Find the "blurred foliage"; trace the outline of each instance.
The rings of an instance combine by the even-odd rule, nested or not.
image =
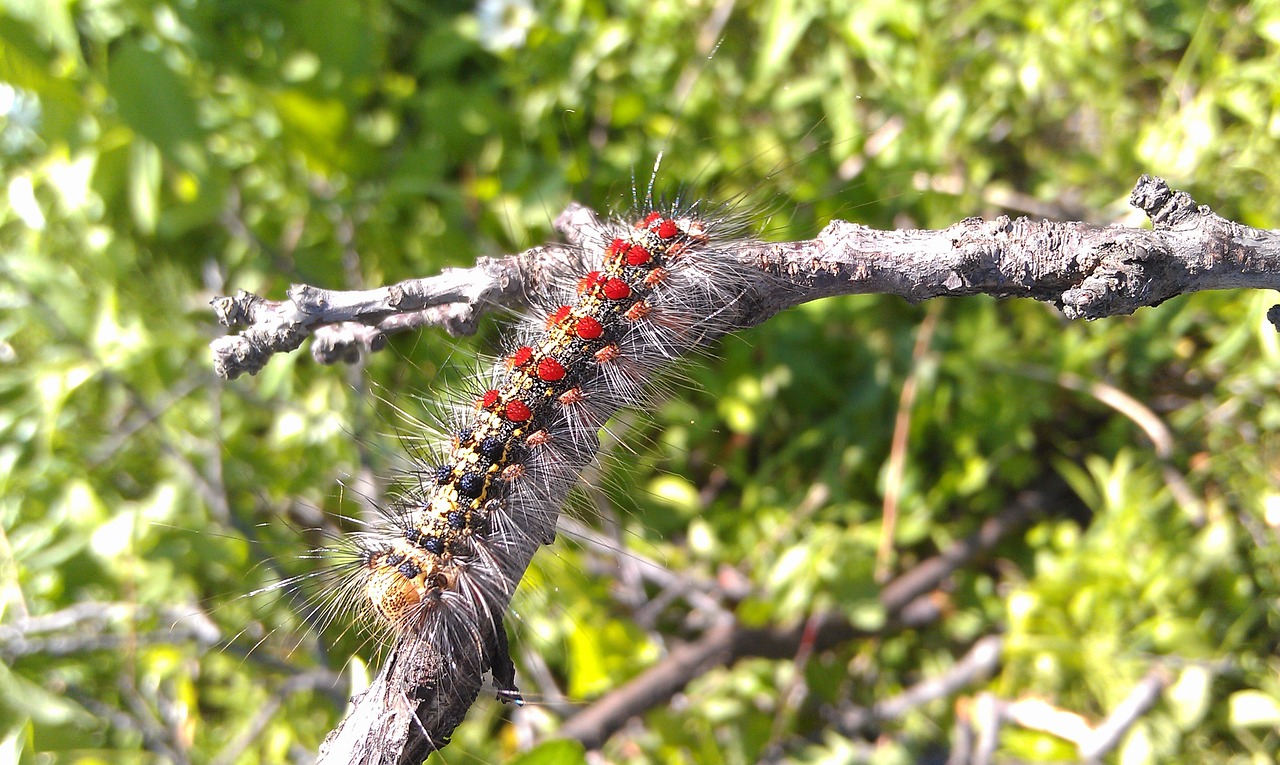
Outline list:
[[[275,762],[308,757],[339,718],[349,686],[302,682],[311,670],[330,670],[357,687],[377,663],[376,640],[289,597],[243,596],[316,564],[297,556],[383,487],[375,480],[405,465],[394,432],[494,347],[495,325],[474,341],[405,336],[357,369],[318,368],[304,352],[277,358],[255,380],[215,381],[206,345],[217,333],[207,300],[239,288],[279,297],[292,281],[345,289],[377,285],[541,243],[568,200],[624,210],[661,151],[660,193],[725,200],[771,238],[810,237],[832,216],[879,226],[945,226],[964,216],[1020,211],[1137,225],[1123,203],[1140,172],[1160,174],[1233,220],[1271,228],[1280,216],[1280,100],[1280,4],[1025,0],[728,3],[578,0],[564,3],[287,0],[157,3],[146,0],[4,0],[0,24],[0,488],[3,664],[0,668],[0,759],[38,762]],[[1268,763],[1280,747],[1280,397],[1280,338],[1263,320],[1274,294],[1195,294],[1120,320],[1070,325],[1045,305],[969,298],[918,307],[879,297],[821,301],[728,340],[655,410],[620,418],[595,505],[610,508],[627,544],[686,576],[710,581],[734,568],[756,588],[737,611],[749,623],[788,623],[819,609],[840,609],[864,627],[880,623],[873,576],[893,424],[904,379],[918,379],[892,564],[899,572],[967,534],[1025,488],[1064,485],[1077,498],[948,583],[948,616],[933,628],[852,644],[806,663],[751,661],[698,678],[672,708],[654,710],[605,749],[612,761],[747,763],[782,741],[799,761],[911,762],[946,747],[955,711],[940,701],[902,718],[869,748],[821,731],[824,706],[875,701],[946,667],[979,635],[1004,631],[1007,659],[987,688],[1008,699],[1033,694],[1098,722],[1156,662],[1177,679],[1113,757],[1118,762]],[[539,557],[509,618],[528,705],[519,728],[501,722],[511,711],[483,701],[457,735],[446,761],[509,760],[566,705],[583,705],[660,658],[664,642],[686,634],[679,602],[642,626],[598,558],[568,540]],[[17,656],[12,624],[108,603],[111,613]],[[1160,455],[1138,425],[1088,392],[1094,382],[1116,387],[1155,412],[1171,431],[1171,452]],[[1049,734],[1009,729],[1001,756],[1037,761],[1075,756]],[[574,762],[580,750],[551,742],[518,762]],[[919,323],[934,310],[938,327],[924,355],[912,355]],[[798,708],[785,696],[798,682],[809,691]]]

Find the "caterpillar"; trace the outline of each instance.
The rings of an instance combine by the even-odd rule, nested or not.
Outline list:
[[[502,617],[533,553],[554,540],[560,505],[600,446],[598,433],[612,414],[623,407],[642,407],[654,397],[651,380],[674,361],[741,324],[734,307],[761,272],[751,272],[718,249],[717,234],[731,232],[730,224],[701,215],[696,207],[661,210],[650,204],[629,222],[603,225],[604,238],[580,243],[577,261],[539,297],[483,383],[459,399],[445,448],[409,473],[409,485],[369,524],[346,540],[344,598],[361,602],[368,613],[392,634],[409,662],[438,663],[436,688],[446,695],[430,702],[438,707],[468,707],[479,684],[458,678],[488,672],[501,700],[520,703]]]

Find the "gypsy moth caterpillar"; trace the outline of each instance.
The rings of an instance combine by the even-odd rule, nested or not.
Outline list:
[[[732,270],[712,261],[712,229],[689,211],[649,212],[629,227],[617,227],[613,239],[584,248],[586,275],[572,275],[548,294],[546,304],[516,333],[512,350],[494,372],[500,379],[474,397],[471,415],[457,424],[445,461],[420,473],[419,487],[397,506],[401,520],[362,540],[363,588],[372,608],[396,633],[443,649],[462,638],[482,645],[496,682],[510,685],[501,615],[535,547],[552,541],[559,507],[577,475],[598,449],[597,432],[609,415],[623,406],[642,406],[652,373],[730,327],[717,319],[722,301],[733,301],[742,288],[733,284]],[[514,688],[499,686],[514,699]]]

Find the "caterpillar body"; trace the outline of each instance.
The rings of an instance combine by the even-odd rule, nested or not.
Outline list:
[[[561,503],[599,447],[598,432],[619,408],[641,406],[649,399],[654,375],[688,352],[737,327],[728,310],[745,294],[752,273],[718,249],[713,236],[727,226],[679,208],[664,212],[648,209],[628,224],[613,224],[606,239],[584,243],[577,251],[580,260],[545,294],[517,330],[486,382],[462,400],[447,446],[435,461],[412,472],[412,484],[380,515],[380,522],[355,535],[350,590],[411,654],[446,656],[436,674],[490,673],[501,700],[520,702],[503,627],[503,613],[534,551],[553,540]],[[448,690],[454,677],[435,684],[445,693],[470,693]],[[478,665],[462,657],[480,656]]]

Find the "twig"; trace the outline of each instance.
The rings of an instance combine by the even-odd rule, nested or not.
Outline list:
[[[190,761],[186,744],[171,727],[166,727],[147,704],[132,678],[121,675],[117,679],[117,687],[139,728],[143,733],[144,744],[149,749],[165,756],[178,765],[188,765]]]
[[[901,493],[905,468],[912,415],[921,368],[931,343],[941,310],[941,303],[933,303],[920,325],[913,349],[911,370],[902,385],[896,414],[886,475],[882,514],[882,528],[876,558],[875,577],[878,582],[886,581],[890,572],[890,559],[896,529],[898,505]]]
[[[1003,651],[1003,638],[998,635],[989,635],[975,642],[966,654],[940,675],[921,681],[897,695],[868,707],[848,705],[830,716],[833,728],[843,735],[854,741],[864,738],[876,738],[880,723],[896,720],[912,710],[934,701],[954,695],[962,689],[993,674],[999,666]],[[969,716],[969,700],[958,698],[956,739],[947,765],[961,765],[968,763],[973,744],[973,731]],[[776,747],[761,762],[770,763],[786,761],[786,750]],[[819,741],[826,731],[820,730],[812,733],[808,740],[814,742]]]
[[[985,521],[976,533],[955,543],[937,556],[925,560],[887,584],[882,591],[880,599],[888,613],[905,607],[906,603],[923,593],[933,590],[954,572],[994,548],[1001,540],[1014,531],[1023,527],[1036,515],[1051,507],[1058,507],[1071,500],[1062,495],[1037,491],[1024,491],[1016,497],[1014,504],[1000,514]]]
[[[989,765],[993,760],[999,741],[999,731],[1004,719],[1002,702],[992,693],[984,692],[977,696],[972,707],[972,713],[977,729],[977,739],[974,746],[971,765]]]
[[[436,277],[407,280],[385,288],[350,291],[327,290],[307,285],[293,285],[286,301],[270,301],[243,291],[234,296],[216,298],[212,304],[220,322],[226,326],[247,326],[239,335],[226,335],[213,341],[215,372],[227,379],[259,371],[273,353],[295,350],[309,334],[321,336],[312,353],[322,364],[349,360],[384,347],[386,334],[435,324],[455,335],[473,333],[483,312],[498,306],[516,308],[524,305],[530,295],[538,294],[575,258],[573,242],[601,225],[590,210],[573,205],[555,223],[569,244],[534,248],[522,254],[499,259],[482,258],[473,269],[447,269]]]
[[[844,735],[851,737],[865,734],[873,729],[878,723],[899,718],[911,710],[935,700],[945,698],[989,675],[999,666],[1003,647],[1003,637],[996,635],[990,635],[977,641],[963,657],[944,673],[916,684],[897,695],[868,707],[855,707],[842,711],[834,721],[837,729]]]
[[[165,756],[173,762],[186,762],[185,758],[172,750],[164,738],[164,732],[156,730],[154,725],[148,725],[136,717],[114,706],[102,702],[90,695],[72,688],[67,690],[67,696],[85,708],[97,718],[118,729],[138,733],[142,738],[143,747],[147,750]]]
[[[306,690],[333,688],[335,682],[342,679],[327,670],[317,670],[296,675],[290,678],[273,693],[257,710],[253,718],[248,722],[240,733],[223,747],[212,761],[213,765],[231,765],[259,736],[288,697],[295,693]]]
[[[805,621],[799,644],[792,659],[792,667],[789,678],[785,686],[779,689],[777,708],[770,729],[766,751],[777,749],[777,743],[783,735],[787,723],[794,715],[808,693],[808,684],[806,678],[806,669],[815,651],[819,614],[811,613]]]
[[[945,765],[968,765],[973,758],[972,754],[975,746],[975,734],[973,722],[973,710],[974,704],[971,698],[963,697],[956,700],[955,707],[955,722],[952,739],[952,747]]]
[[[1079,745],[1080,756],[1087,762],[1095,762],[1119,745],[1123,737],[1134,724],[1155,705],[1170,680],[1168,672],[1161,665],[1155,665],[1101,724],[1096,727]]]
[[[980,694],[970,709],[979,721],[979,743],[971,761],[976,765],[992,761],[999,729],[1005,723],[1012,723],[1028,729],[1044,732],[1075,744],[1082,762],[1095,765],[1107,754],[1117,747],[1134,724],[1156,704],[1170,680],[1169,672],[1158,663],[1150,669],[1125,698],[1102,722],[1094,726],[1083,715],[1060,708],[1043,699],[1030,696],[1008,702],[989,693]]]
[[[1018,369],[1018,373],[1035,380],[1054,383],[1069,390],[1085,393],[1122,415],[1138,426],[1152,443],[1155,455],[1161,466],[1162,476],[1174,499],[1190,521],[1198,526],[1205,522],[1206,513],[1203,502],[1198,498],[1174,463],[1174,437],[1172,432],[1160,417],[1146,405],[1121,389],[1102,381],[1090,381],[1071,373],[1064,372],[1055,375],[1051,370],[1023,367]]]
[[[181,643],[190,641],[202,646],[212,646],[220,640],[221,634],[217,627],[202,614],[172,609],[162,609],[155,612],[125,603],[85,602],[47,615],[22,619],[0,626],[0,656],[7,661],[30,655],[62,656],[98,650],[115,650],[127,645],[147,645]],[[160,621],[172,623],[171,628],[135,634],[107,632],[113,624],[135,621],[153,615]]]
[[[860,637],[880,636],[891,630],[919,626],[933,621],[941,614],[930,593],[955,571],[991,549],[1006,535],[1024,525],[1041,506],[1044,496],[1028,494],[1001,515],[987,521],[976,534],[958,542],[941,555],[926,560],[882,589],[880,600],[888,621],[885,630],[869,631],[856,628],[839,614],[818,614],[805,623],[789,627],[750,628],[728,621],[712,628],[696,641],[674,649],[664,660],[565,722],[558,735],[580,741],[589,748],[596,748],[634,716],[671,698],[691,681],[717,666],[728,666],[745,657],[792,659],[806,640],[811,640],[811,650],[817,652]]]
[[[654,583],[663,588],[663,593],[669,593],[668,597],[683,597],[695,608],[711,614],[723,615],[727,613],[724,607],[716,598],[716,594],[727,595],[734,600],[741,600],[747,593],[726,593],[715,583],[699,581],[688,575],[675,572],[646,556],[633,550],[624,550],[615,543],[605,540],[594,530],[577,520],[562,516],[558,522],[558,532],[567,535],[600,554],[629,561],[638,576]],[[650,616],[656,608],[652,605],[658,599],[652,599],[637,610],[637,619],[643,623],[650,621],[657,614]]]
[[[1091,735],[1092,728],[1088,720],[1081,714],[1068,710],[1062,709],[1043,699],[1035,697],[1025,697],[1013,701],[995,700],[1001,721],[1011,722],[1028,729],[1043,732],[1079,745]]]

